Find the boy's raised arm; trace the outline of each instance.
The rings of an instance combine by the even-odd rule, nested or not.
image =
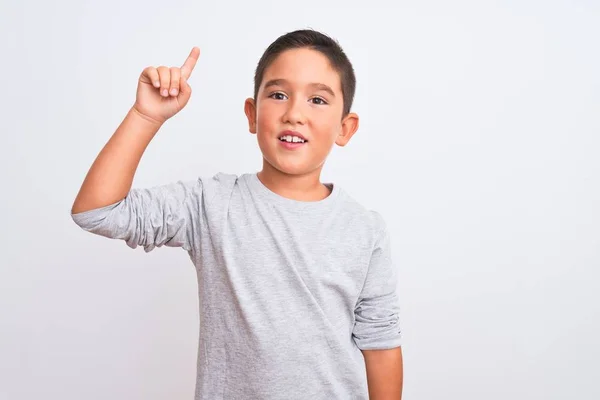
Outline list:
[[[187,82],[196,64],[199,54],[199,48],[194,47],[182,67],[148,67],[144,69],[139,78],[135,103],[119,126],[97,157],[87,174],[72,207],[71,212],[75,214],[109,205],[123,199],[130,191],[134,176],[141,158],[149,143],[165,121],[185,107],[191,96],[191,88]]]
[[[146,148],[160,127],[159,123],[146,119],[142,116],[132,107],[123,121],[99,154],[89,170],[72,207],[71,213],[78,213],[98,208],[115,203],[125,197],[131,188],[133,179],[140,160]]]

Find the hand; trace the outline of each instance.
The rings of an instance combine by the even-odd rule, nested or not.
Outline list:
[[[187,82],[194,68],[199,57],[200,51],[199,47],[193,47],[192,51],[184,63],[181,68],[177,67],[170,67],[161,66],[157,68],[153,67],[148,67],[144,69],[139,78],[136,97],[136,101],[134,105],[135,110],[147,118],[157,123],[161,124],[182,110],[188,102],[191,96],[191,88]]]

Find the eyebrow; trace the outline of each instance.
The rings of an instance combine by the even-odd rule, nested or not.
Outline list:
[[[272,86],[284,86],[289,83],[287,80],[283,79],[274,79],[267,81],[264,86],[264,90]],[[328,93],[333,97],[335,97],[334,91],[327,85],[326,85],[322,83],[310,83],[308,86],[316,88],[319,90],[322,90]]]

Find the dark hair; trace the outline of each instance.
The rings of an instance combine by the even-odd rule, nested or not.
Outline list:
[[[258,63],[254,77],[254,99],[256,100],[260,85],[261,85],[266,68],[283,52],[290,49],[309,48],[320,52],[327,57],[332,66],[338,73],[340,77],[343,97],[343,117],[349,113],[351,108],[354,96],[356,84],[356,80],[353,67],[343,50],[337,41],[326,35],[317,31],[310,29],[305,30],[297,30],[283,35],[278,38],[266,49]]]

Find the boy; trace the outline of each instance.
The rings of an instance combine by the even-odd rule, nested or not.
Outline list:
[[[355,88],[354,69],[337,42],[314,30],[300,30],[281,36],[266,49],[255,70],[254,95],[244,103],[250,132],[256,135],[263,157],[262,171],[239,176],[221,173],[187,182],[182,181],[148,189],[131,189],[132,181],[143,152],[161,125],[186,106],[192,91],[187,82],[200,54],[196,46],[181,68],[147,67],[140,76],[134,106],[95,160],[70,211],[75,222],[84,229],[103,236],[125,240],[130,247],[143,246],[146,252],[163,245],[184,248],[196,267],[199,286],[200,320],[196,391],[196,399],[401,399],[403,373],[395,270],[392,263],[389,236],[380,214],[366,210],[335,184],[320,182],[321,169],[334,143],[343,147],[358,129],[358,116],[350,111]]]

